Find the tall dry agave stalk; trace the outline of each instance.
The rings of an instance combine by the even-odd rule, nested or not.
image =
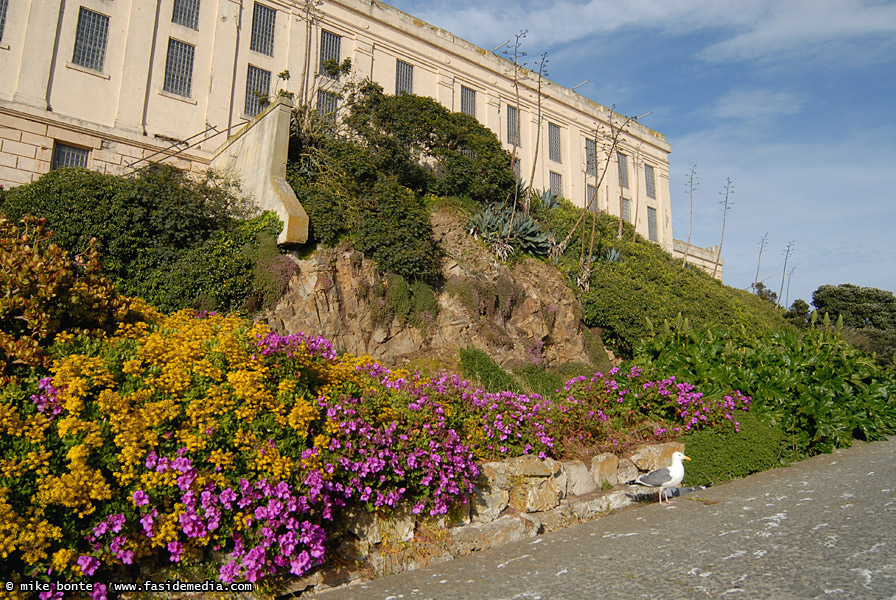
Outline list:
[[[694,192],[699,184],[697,174],[697,164],[694,164],[690,169],[688,175],[688,179],[686,182],[686,189],[688,192],[690,200],[690,205],[689,228],[688,238],[682,265],[686,267],[691,244],[693,225],[693,208]]]
[[[730,177],[726,178],[726,183],[724,191],[719,194],[724,196],[720,203],[723,207],[723,219],[721,239],[712,275],[715,279],[719,267],[724,240],[727,217],[727,213],[733,205],[733,201],[731,201],[731,197],[734,193],[733,184]]]
[[[313,24],[320,20],[321,14],[319,8],[323,4],[323,0],[303,0],[299,7],[300,18],[305,21],[305,51],[301,79],[300,100],[301,106],[306,106],[309,100],[309,86],[311,67],[311,48]]]
[[[631,122],[636,121],[639,117],[627,117],[620,126],[615,117],[615,111],[611,111],[609,122],[610,122],[610,135],[606,142],[606,156],[603,171],[600,175],[595,187],[595,191],[589,201],[587,206],[563,241],[558,244],[561,255],[565,250],[570,240],[582,223],[596,200],[600,188],[608,171],[608,167],[614,156],[619,143],[619,138]],[[593,254],[594,240],[594,234],[591,237],[591,250],[589,253],[589,266],[590,264],[590,259]],[[594,134],[595,140],[600,137],[601,129],[599,125],[595,130]],[[596,220],[596,213],[592,212],[592,218]],[[591,228],[594,232],[594,221]]]
[[[643,155],[643,144],[639,142],[633,155],[633,165],[635,177],[634,199],[633,216],[633,229],[632,242],[635,241],[637,233],[636,233],[639,210],[640,192],[640,171],[644,164]]]
[[[776,304],[776,306],[780,306],[780,301],[783,296],[784,288],[784,283],[786,274],[787,264],[789,257],[792,252],[793,247],[795,243],[795,240],[791,240],[787,245],[783,253],[785,257],[784,265],[782,274],[782,278],[781,287]]]
[[[518,144],[520,140],[521,130],[520,87],[521,80],[525,79],[524,67],[525,63],[520,63],[521,59],[526,56],[526,52],[521,50],[522,40],[528,33],[528,29],[524,29],[516,34],[512,51],[505,51],[505,54],[512,56],[514,97],[516,116],[515,127],[516,131],[512,132],[513,140],[511,159],[511,167],[513,170],[517,157]],[[513,207],[509,224],[508,235],[505,243],[509,242],[510,234],[509,232],[512,231],[515,214],[519,199],[520,186],[515,186],[514,193]]]
[[[549,76],[546,67],[548,60],[548,52],[543,52],[537,64],[539,67],[537,74],[537,87],[536,94],[537,102],[536,139],[532,167],[529,180],[529,185],[524,203],[524,212],[529,215],[531,197],[534,192],[533,188],[540,148],[540,140],[542,125],[542,92],[543,78]]]
[[[767,246],[768,240],[768,231],[762,237],[759,244],[759,252],[757,264],[757,268],[753,283],[751,287],[753,293],[756,294],[756,289],[759,279],[760,268],[761,262],[761,258],[764,250]]]

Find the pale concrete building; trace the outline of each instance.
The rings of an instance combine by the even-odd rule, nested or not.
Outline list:
[[[687,263],[711,275],[721,281],[723,277],[724,260],[720,259],[720,247],[716,245],[706,248],[690,245],[686,242],[681,240],[674,240],[672,255],[675,260],[686,260]]]
[[[206,167],[227,138],[263,110],[258,96],[272,96],[282,89],[323,108],[330,108],[334,99],[321,89],[323,60],[352,60],[352,79],[372,78],[390,93],[408,92],[433,98],[451,110],[467,112],[494,131],[510,151],[517,132],[518,173],[525,179],[538,189],[550,189],[584,207],[605,168],[608,172],[596,197],[596,208],[634,222],[639,233],[673,252],[669,182],[669,146],[663,135],[635,122],[629,124],[609,158],[607,153],[611,119],[620,120],[611,110],[553,82],[543,80],[540,123],[536,75],[525,70],[516,98],[513,63],[376,0],[155,0],[0,0],[0,185],[24,184],[59,166],[79,165],[109,173],[128,173],[148,160],[166,160],[197,171]],[[286,71],[292,75],[287,81],[278,76]]]

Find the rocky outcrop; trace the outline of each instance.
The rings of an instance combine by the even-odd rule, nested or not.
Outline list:
[[[581,307],[576,297],[557,270],[531,257],[524,257],[511,266],[498,263],[486,248],[464,232],[464,218],[444,208],[432,215],[434,235],[445,253],[442,263],[443,282],[434,290],[439,314],[427,316],[433,321],[414,325],[384,309],[386,298],[382,291],[388,280],[377,273],[374,264],[348,244],[335,248],[317,250],[310,258],[297,261],[298,271],[281,300],[267,315],[268,323],[283,333],[307,332],[326,337],[337,347],[355,354],[367,354],[392,364],[405,356],[436,355],[462,347],[473,347],[485,351],[504,367],[516,367],[534,363],[546,366],[591,362],[584,343]]]

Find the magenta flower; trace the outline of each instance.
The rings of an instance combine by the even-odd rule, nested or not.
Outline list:
[[[87,576],[92,576],[100,565],[100,562],[94,557],[86,555],[81,555],[76,562],[81,569],[83,574]]]

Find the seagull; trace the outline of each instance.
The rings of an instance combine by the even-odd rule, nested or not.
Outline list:
[[[681,452],[674,452],[672,455],[672,465],[668,467],[664,467],[640,476],[635,480],[632,483],[648,487],[660,488],[659,495],[659,503],[663,505],[663,493],[665,489],[667,504],[674,502],[669,497],[668,490],[679,485],[683,480],[685,471],[682,460],[692,460]]]

